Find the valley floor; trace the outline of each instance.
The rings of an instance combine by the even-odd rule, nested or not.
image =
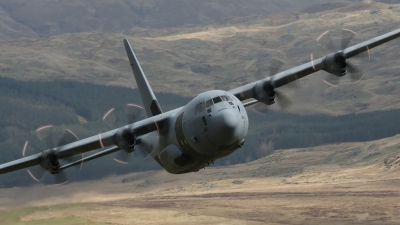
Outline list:
[[[62,186],[38,185],[25,188],[0,189],[0,223],[5,225],[14,224],[191,224],[400,224],[400,178],[398,171],[400,155],[397,151],[400,141],[400,135],[372,142],[340,144],[303,149],[296,149],[277,151],[272,155],[250,163],[226,167],[207,168],[196,173],[181,175],[172,175],[162,171],[154,171],[109,177],[102,180],[82,182],[75,182]],[[358,153],[354,154],[354,149],[358,149]]]

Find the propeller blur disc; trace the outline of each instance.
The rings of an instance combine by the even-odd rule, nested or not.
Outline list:
[[[356,32],[350,29],[344,28],[340,30],[340,34],[336,31],[325,31],[318,37],[316,41],[318,45],[331,52],[336,52],[348,48],[351,42],[357,34]],[[347,67],[348,76],[351,80],[351,82],[348,82],[348,85],[354,85],[360,82],[364,77],[364,75],[361,70],[347,59],[346,61]],[[339,85],[343,79],[332,74],[328,74],[322,81],[332,87],[339,87]],[[352,58],[353,59],[357,58],[361,59],[366,58],[369,62],[371,59],[371,55],[368,46],[365,50],[366,54],[359,54]],[[340,45],[335,45],[334,41],[332,40],[331,36],[340,36]],[[315,55],[311,54],[311,62],[313,63]]]
[[[45,126],[39,127],[36,131],[37,136],[40,141],[49,149],[53,149],[54,148],[54,144],[53,140],[52,131],[53,126],[51,125],[47,125]]]
[[[126,105],[125,112],[127,119],[128,124],[136,123],[142,114],[144,110],[145,109],[141,106],[136,104],[131,103]]]
[[[118,126],[126,125],[134,123],[138,121],[142,115],[144,111],[143,107],[137,104],[131,103],[130,103],[126,105],[125,110],[125,114],[126,118],[125,120],[118,118],[120,117],[115,108],[112,108],[106,112],[102,118],[103,121],[108,127],[113,129],[118,128]],[[121,149],[113,159],[117,162],[123,164],[129,164],[130,160],[132,156],[132,152],[128,152],[122,149]],[[105,147],[103,143],[101,133],[99,135],[99,139],[100,145],[101,145],[103,149]],[[121,121],[127,121],[122,123],[121,122]]]
[[[47,125],[41,127],[36,130],[37,137],[45,147],[53,151],[57,151],[57,147],[65,145],[73,142],[79,140],[76,134],[75,134],[70,130],[66,129],[57,142],[57,145],[54,145],[55,141],[54,140],[53,129],[53,125]],[[31,178],[38,182],[42,181],[47,172],[41,165],[38,165],[27,169],[27,171]],[[25,141],[22,151],[23,158],[24,157],[31,155],[40,153],[44,150],[48,150],[41,147],[34,147],[30,145],[29,141]],[[64,171],[60,171],[59,173],[53,175],[53,184],[57,185],[61,185],[67,183],[68,179]],[[70,162],[75,161],[83,158],[83,154],[79,154],[77,155],[72,155],[68,157],[61,159]],[[83,166],[80,164],[80,168]]]
[[[27,170],[28,173],[32,179],[38,182],[40,182],[46,173],[46,169],[45,171],[40,165],[38,165],[28,169]],[[35,154],[39,153],[41,152],[37,150],[29,145],[29,141],[26,141],[24,144],[22,152],[22,156],[24,157]]]
[[[285,62],[277,58],[262,56],[257,59],[253,59],[246,64],[244,68],[248,76],[253,77],[257,80],[261,80],[267,77],[272,76],[280,72]],[[292,102],[284,93],[280,91],[274,90],[277,104],[282,111],[285,111],[291,108]],[[298,89],[299,85],[297,79],[295,79],[289,83],[285,87]],[[263,111],[259,113],[264,113],[266,110],[262,110]],[[259,109],[256,106],[255,110]]]
[[[110,127],[114,127],[116,125],[117,119],[117,118],[114,112],[115,110],[115,108],[112,108],[106,112],[102,118],[103,122]]]

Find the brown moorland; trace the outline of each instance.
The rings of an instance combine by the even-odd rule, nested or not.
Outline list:
[[[88,224],[144,224],[216,224],[396,224],[400,223],[399,189],[400,181],[398,173],[400,164],[400,135],[384,139],[362,143],[347,143],[300,149],[279,150],[269,156],[250,163],[225,167],[207,168],[196,173],[181,175],[172,175],[162,171],[154,171],[109,177],[103,180],[72,183],[58,187],[39,185],[23,188],[0,189],[0,218],[7,222],[12,215],[19,215],[18,219],[21,223],[32,224],[39,223],[46,224],[56,220],[68,224],[75,220],[84,221]]]
[[[60,79],[136,88],[122,43],[123,38],[129,39],[154,89],[160,92],[169,92],[192,96],[200,92],[212,89],[230,89],[257,79],[254,69],[248,69],[247,65],[255,60],[261,62],[260,72],[261,77],[268,75],[266,64],[270,58],[277,58],[285,62],[283,69],[287,69],[309,61],[312,53],[316,58],[330,52],[316,43],[316,38],[325,31],[330,30],[335,44],[339,45],[341,28],[353,29],[357,34],[350,44],[355,44],[399,28],[397,23],[400,19],[400,5],[391,5],[380,3],[354,3],[330,10],[329,6],[319,5],[300,14],[286,16],[234,18],[201,26],[161,29],[149,29],[137,28],[121,33],[92,32],[68,34],[39,39],[19,38],[0,42],[0,66],[2,76],[23,80],[51,81]],[[362,81],[354,86],[347,77],[341,79],[341,85],[336,89],[323,83],[323,79],[328,75],[324,72],[318,72],[300,81],[300,89],[288,92],[294,101],[303,103],[294,105],[293,112],[319,112],[333,114],[356,113],[377,110],[399,108],[400,102],[398,98],[399,65],[400,40],[394,40],[372,50],[370,63],[367,58],[352,61],[364,71],[365,75]]]

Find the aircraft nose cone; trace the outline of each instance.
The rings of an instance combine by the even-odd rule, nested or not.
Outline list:
[[[239,134],[240,126],[239,121],[240,123],[240,119],[236,114],[229,110],[222,110],[215,115],[212,119],[212,126],[210,127],[210,131],[208,135],[207,135],[210,140],[215,144],[219,146],[228,145],[234,143],[237,139]]]
[[[223,110],[217,114],[216,120],[219,125],[219,130],[222,132],[229,132],[235,129],[238,123],[238,119],[236,117],[232,112],[227,110]]]

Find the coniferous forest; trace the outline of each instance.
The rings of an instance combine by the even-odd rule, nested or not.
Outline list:
[[[67,81],[47,82],[38,82],[18,81],[6,78],[0,78],[0,164],[22,157],[22,148],[27,139],[37,151],[46,149],[37,139],[35,131],[38,127],[50,124],[54,125],[55,140],[65,128],[74,131],[81,139],[111,129],[101,119],[104,113],[111,108],[115,108],[121,125],[124,121],[124,108],[127,103],[142,104],[139,92],[135,89],[105,86]],[[272,110],[265,114],[248,111],[250,123],[249,133],[247,137],[245,146],[229,156],[216,161],[215,165],[228,165],[247,162],[263,157],[278,149],[316,146],[324,144],[373,140],[395,135],[400,133],[400,110],[378,111],[366,113],[340,116],[332,116],[319,114],[311,115],[300,115]],[[75,168],[69,169],[68,174],[71,181],[100,178],[112,174],[121,174],[136,171],[163,169],[151,158],[144,161],[140,154],[135,153],[129,165],[119,164],[112,160],[112,155],[101,158],[84,164],[81,171]],[[34,180],[30,178],[26,171],[22,170],[0,176],[0,187],[23,186],[34,184]],[[164,112],[184,105],[191,100],[192,96],[183,97],[178,95],[163,93],[155,93]],[[47,175],[44,182],[48,182],[52,177]]]

